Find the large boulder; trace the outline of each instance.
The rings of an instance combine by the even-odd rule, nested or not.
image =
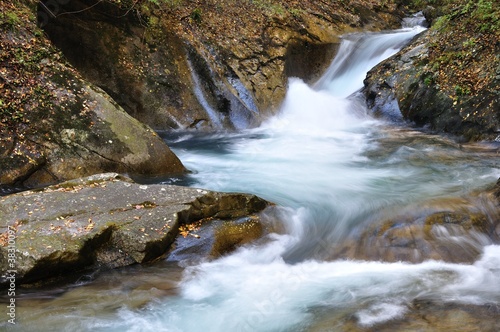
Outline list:
[[[141,185],[115,173],[110,173],[69,181],[37,191],[30,191],[3,197],[0,201],[0,219],[7,222],[0,229],[0,270],[2,274],[0,283],[4,285],[9,270],[15,270],[16,281],[20,283],[30,283],[88,269],[119,267],[139,263],[148,263],[164,256],[176,238],[180,228],[183,233],[193,224],[202,224],[204,220],[234,220],[253,215],[268,206],[267,202],[253,195],[220,193],[185,187],[166,185]],[[231,239],[233,246],[245,243],[259,235],[249,239]],[[259,216],[253,216],[254,229],[258,231]]]
[[[104,91],[83,79],[64,59],[36,25],[33,9],[34,2],[27,0],[16,5],[5,2],[0,3],[2,14],[0,18],[0,90],[0,185],[38,186],[102,172],[118,172],[144,176],[166,176],[185,172],[183,165],[154,131],[130,116]]]

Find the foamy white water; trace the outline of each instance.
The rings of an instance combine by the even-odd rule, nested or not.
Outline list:
[[[413,37],[426,29],[418,27],[407,28],[388,33],[356,34],[345,36],[338,52],[338,56],[323,76],[314,86],[318,89],[327,90],[332,95],[344,98],[363,87],[363,81],[368,71],[383,60],[395,54]]]
[[[305,331],[314,321],[317,314],[323,311],[339,312],[346,311],[353,314],[361,327],[369,327],[381,322],[402,317],[410,308],[412,299],[420,299],[477,304],[498,304],[500,300],[500,246],[487,246],[483,257],[472,265],[460,265],[431,261],[420,264],[391,263],[348,261],[327,262],[307,261],[292,265],[286,263],[280,258],[281,248],[277,243],[285,239],[277,239],[276,243],[271,244],[263,248],[245,248],[228,257],[187,269],[181,287],[182,291],[179,297],[155,301],[142,310],[131,310],[124,307],[111,317],[87,317],[68,325],[78,329],[104,331],[178,331],[208,332],[229,331]]]

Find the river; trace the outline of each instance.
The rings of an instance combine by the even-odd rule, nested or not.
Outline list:
[[[299,79],[291,79],[285,100],[278,115],[266,121],[258,128],[232,133],[223,132],[207,135],[185,132],[169,133],[165,138],[182,161],[193,173],[178,183],[215,190],[253,193],[280,205],[280,218],[285,231],[269,235],[265,243],[243,247],[229,256],[192,265],[166,261],[150,267],[135,267],[104,273],[95,279],[56,289],[26,291],[20,300],[18,328],[28,331],[344,331],[378,330],[379,324],[411,318],[419,301],[431,301],[437,309],[492,306],[498,309],[490,316],[498,318],[500,302],[500,246],[483,242],[482,254],[473,264],[455,264],[429,260],[417,264],[331,259],[332,248],[386,214],[415,209],[429,200],[462,197],[492,185],[500,177],[499,160],[494,148],[483,144],[460,145],[449,139],[412,130],[401,123],[397,124],[372,117],[358,94],[367,71],[376,64],[394,53],[421,30],[411,28],[385,33],[354,34],[345,36],[336,58],[321,80],[311,87]]]

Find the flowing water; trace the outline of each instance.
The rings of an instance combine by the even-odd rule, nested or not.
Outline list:
[[[167,136],[168,142],[186,166],[193,171],[185,184],[216,190],[255,193],[282,206],[280,216],[285,232],[270,235],[266,243],[242,248],[227,257],[182,267],[169,261],[150,268],[137,267],[110,272],[83,286],[58,291],[27,293],[20,303],[20,327],[26,330],[49,331],[279,331],[341,331],[352,321],[358,329],[376,328],[377,324],[402,318],[410,314],[416,300],[469,305],[500,305],[500,246],[486,245],[481,256],[474,264],[457,264],[429,261],[418,264],[336,260],[327,260],[331,247],[374,220],[373,216],[418,205],[433,199],[464,196],[472,191],[487,188],[500,177],[495,147],[461,146],[449,140],[393,126],[370,116],[357,92],[368,69],[397,50],[420,30],[407,29],[390,33],[347,35],[337,57],[324,77],[313,88],[298,79],[290,79],[288,92],[280,113],[257,128],[240,132],[209,135],[179,133]]]

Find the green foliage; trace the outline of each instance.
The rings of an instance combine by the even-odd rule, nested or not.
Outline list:
[[[183,0],[148,0],[149,2],[154,4],[158,6],[163,5],[165,5],[171,8],[174,8],[180,6],[183,2]]]
[[[433,78],[430,76],[428,76],[424,78],[424,84],[427,86],[431,86],[433,83]]]
[[[469,87],[457,85],[455,87],[455,92],[457,96],[463,96],[471,94],[471,91]]]
[[[436,19],[433,25],[433,29],[440,31],[447,28],[453,28],[449,26],[450,21],[460,17],[462,19],[470,22],[470,27],[478,27],[479,31],[484,32],[489,32],[493,33],[500,29],[500,6],[498,1],[486,0],[469,0],[465,1],[461,0],[442,0],[440,4],[444,13],[446,14]]]
[[[439,31],[443,30],[448,24],[450,20],[450,17],[447,15],[445,15],[438,18],[433,22],[432,29]]]
[[[500,10],[498,7],[498,2],[494,5],[492,1],[488,1],[480,0],[477,4],[476,10],[472,13],[473,18],[477,19],[477,20],[481,21],[480,28],[481,32],[493,32],[500,29],[500,17],[499,19]]]
[[[198,24],[200,24],[202,21],[202,10],[200,8],[196,8],[191,12],[190,16],[192,20]]]
[[[15,12],[8,11],[4,13],[0,13],[0,26],[6,25],[7,26],[12,29],[16,27],[21,23],[21,19],[19,17]]]
[[[284,15],[286,11],[284,7],[280,4],[276,4],[271,1],[273,0],[250,0],[250,2],[256,6],[258,8],[264,11],[268,14],[272,16],[282,16]]]
[[[291,8],[287,11],[291,12],[289,13],[296,18],[298,18],[303,14],[303,10],[298,8]]]
[[[472,47],[476,46],[476,38],[472,38],[468,39],[469,40],[463,42],[462,45],[465,48],[474,48]]]

